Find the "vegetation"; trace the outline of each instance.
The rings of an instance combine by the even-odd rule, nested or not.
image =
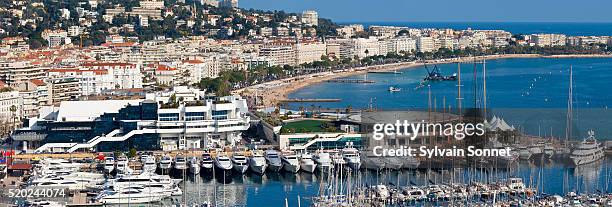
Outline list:
[[[298,133],[321,132],[338,132],[337,128],[330,123],[326,121],[316,120],[304,120],[300,121],[290,122],[284,125],[281,129],[281,134]]]

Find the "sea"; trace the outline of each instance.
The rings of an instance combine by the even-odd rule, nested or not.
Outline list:
[[[607,36],[612,35],[612,23],[585,22],[341,22],[340,25],[357,24],[362,24],[366,28],[373,25],[386,26],[398,26],[414,28],[448,28],[458,30],[462,30],[470,28],[476,30],[504,30],[512,33],[513,34],[530,34],[545,33],[564,34],[572,36]]]
[[[340,99],[340,102],[294,103],[289,105],[291,109],[297,110],[301,108],[308,110],[314,107],[324,109],[359,109],[396,110],[433,110],[440,111],[457,109],[460,103],[463,108],[484,108],[486,103],[488,119],[495,117],[504,119],[508,124],[529,134],[542,136],[565,137],[568,109],[570,77],[570,67],[573,73],[571,128],[574,133],[569,138],[579,141],[586,136],[589,130],[595,131],[596,137],[602,140],[612,140],[612,109],[612,98],[610,81],[612,77],[612,58],[520,58],[518,59],[506,59],[488,60],[484,63],[441,64],[398,70],[402,74],[373,73],[344,77],[348,79],[368,79],[375,83],[351,83],[324,82],[308,86],[289,94],[289,98],[321,98]],[[458,96],[458,81],[448,81],[421,83],[425,76],[436,67],[444,75],[451,75],[461,70],[461,97]],[[389,87],[401,88],[400,92],[389,92]],[[484,87],[486,81],[486,93]]]
[[[580,139],[587,129],[594,129],[598,138],[603,140],[611,125],[608,107],[612,105],[612,99],[610,81],[612,77],[612,58],[584,58],[570,59],[523,58],[519,59],[502,59],[486,61],[487,104],[491,114],[500,117],[516,127],[534,133],[534,127],[521,126],[530,122],[539,123],[540,132],[543,136],[552,127],[552,136],[563,137],[568,100],[570,66],[573,73],[573,90],[574,126],[579,133],[573,138]],[[563,195],[570,191],[585,193],[612,192],[612,159],[609,157],[602,161],[578,167],[571,167],[561,163],[552,162],[541,165],[524,162],[519,163],[510,170],[483,171],[479,170],[459,169],[454,172],[400,171],[388,171],[376,172],[363,170],[352,175],[352,180],[364,185],[386,184],[390,186],[425,185],[432,183],[467,182],[471,181],[488,182],[496,182],[512,177],[520,177],[529,186],[538,187],[539,191],[548,194]],[[352,76],[343,78],[374,80],[373,84],[337,83],[324,82],[305,87],[289,95],[290,98],[340,98],[341,102],[292,104],[291,108],[296,109],[301,106],[307,109],[313,106],[325,108],[344,108],[349,105],[356,109],[368,108],[370,104],[381,110],[405,110],[422,109],[428,106],[429,88],[440,109],[445,97],[447,106],[456,107],[457,82],[438,82],[416,89],[427,72],[425,67],[397,70],[402,74],[384,74],[378,73]],[[301,172],[297,174],[279,173],[267,173],[263,176],[250,174],[234,176],[223,179],[198,176],[186,178],[185,186],[188,203],[214,202],[222,206],[310,206],[312,197],[317,196],[329,188],[326,176]],[[483,63],[450,64],[429,65],[428,69],[438,68],[444,76],[456,73],[459,65],[461,67],[463,106],[482,105],[483,99]],[[402,88],[401,92],[388,92],[390,86]],[[173,202],[184,202],[181,197]]]

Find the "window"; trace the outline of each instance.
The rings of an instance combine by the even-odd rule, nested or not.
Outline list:
[[[215,120],[223,120],[227,119],[228,110],[214,110],[216,111],[212,111],[212,119]]]
[[[159,114],[158,114],[160,122],[161,121],[178,121],[179,119],[179,114],[177,113],[161,113]]]

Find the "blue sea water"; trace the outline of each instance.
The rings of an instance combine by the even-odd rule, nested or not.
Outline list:
[[[449,28],[458,30],[469,29],[467,28],[489,30],[499,29],[508,31],[514,34],[556,33],[557,34],[564,34],[574,36],[601,36],[612,35],[612,23],[564,22],[345,22],[339,24],[362,24],[367,27],[371,25],[404,26],[414,28]]]
[[[486,102],[489,116],[499,116],[516,127],[535,135],[553,135],[557,137],[564,137],[569,85],[569,68],[573,67],[573,105],[574,111],[573,126],[574,130],[573,139],[581,139],[589,129],[594,129],[600,139],[612,139],[612,109],[612,100],[610,80],[612,80],[612,58],[588,58],[566,59],[538,58],[522,58],[520,59],[510,59],[488,60],[486,66]],[[294,103],[289,106],[294,109],[301,107],[312,108],[311,104],[323,108],[345,108],[350,106],[354,109],[364,109],[372,105],[375,109],[388,110],[426,110],[429,105],[428,86],[416,89],[427,73],[424,67],[400,70],[403,74],[392,74],[370,73],[366,75],[358,75],[345,78],[354,79],[366,79],[376,81],[372,84],[357,84],[325,82],[305,87],[290,94],[289,98],[338,98],[341,102],[321,103]],[[464,62],[461,66],[462,108],[484,107],[483,74],[483,66]],[[455,80],[445,82],[433,82],[429,84],[432,96],[431,106],[441,112],[445,102],[445,108],[457,109],[458,105],[457,96],[458,89]],[[450,75],[457,72],[459,64],[443,64],[437,66],[444,75]],[[390,86],[402,88],[401,92],[388,92]],[[430,64],[429,69],[434,67]]]

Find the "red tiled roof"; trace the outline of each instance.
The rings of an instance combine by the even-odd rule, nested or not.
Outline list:
[[[35,85],[40,86],[45,85],[44,81],[43,81],[39,79],[33,79],[29,81]]]
[[[164,65],[161,65],[160,63],[156,69],[156,71],[173,71],[177,69],[175,68]]]
[[[183,63],[196,64],[200,64],[205,62],[200,60],[194,59],[190,60],[183,60]]]

